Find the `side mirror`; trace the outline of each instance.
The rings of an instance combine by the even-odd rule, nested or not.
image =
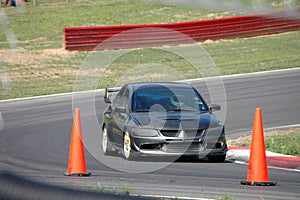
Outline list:
[[[218,104],[211,104],[210,103],[209,108],[211,112],[217,111],[220,111],[221,110],[221,106]]]
[[[104,102],[107,103],[111,103],[111,101],[109,97],[108,96],[104,96]]]
[[[115,112],[122,113],[126,113],[126,107],[122,106],[119,106],[115,108]]]
[[[104,98],[104,102],[107,103],[112,103],[112,100],[110,98],[111,94],[110,96],[109,94],[117,92],[121,89],[119,88],[105,88]]]
[[[111,103],[111,99],[109,97],[109,92],[107,88],[105,88],[104,98],[104,102],[107,103]]]

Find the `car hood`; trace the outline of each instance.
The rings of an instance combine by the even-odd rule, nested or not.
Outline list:
[[[132,113],[132,119],[136,125],[140,126],[138,127],[157,129],[167,129],[171,130],[186,129],[196,129],[200,128],[202,129],[206,129],[210,127],[215,127],[220,126],[219,120],[215,116],[209,112],[200,113],[198,112],[147,112],[143,113]]]

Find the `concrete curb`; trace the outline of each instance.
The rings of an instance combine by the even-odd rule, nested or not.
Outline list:
[[[266,154],[267,164],[269,168],[276,168],[285,170],[294,171],[300,172],[300,157],[298,157],[287,155],[275,153],[266,150]],[[230,160],[234,160],[234,162],[245,164],[248,164],[250,153],[250,148],[248,147],[228,146],[229,151],[227,153],[227,159]]]

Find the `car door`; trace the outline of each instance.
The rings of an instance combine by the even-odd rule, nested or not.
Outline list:
[[[115,108],[115,113],[114,111],[115,116],[114,116],[116,123],[117,127],[116,134],[114,135],[115,139],[114,137],[115,142],[121,145],[123,144],[123,134],[125,130],[125,129],[129,114],[128,104],[129,100],[129,92],[128,88],[126,88],[121,98],[121,101],[118,107]]]
[[[112,119],[110,121],[108,127],[109,125],[110,133],[111,133],[110,138],[111,142],[116,143],[114,144],[120,145],[117,142],[117,135],[119,134],[120,130],[118,123],[119,116],[118,118],[118,116],[119,114],[116,108],[120,107],[121,103],[121,100],[125,90],[125,88],[123,87],[116,96],[111,105],[111,115]]]

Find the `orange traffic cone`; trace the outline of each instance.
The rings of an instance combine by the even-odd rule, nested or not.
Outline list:
[[[88,176],[92,173],[87,173],[86,170],[85,160],[83,144],[82,139],[82,132],[80,114],[80,110],[78,107],[75,111],[74,119],[73,123],[71,140],[70,147],[68,165],[68,171],[63,175],[70,176],[74,175],[77,176]]]
[[[241,181],[241,184],[246,185],[267,186],[272,186],[276,185],[276,182],[270,181],[268,179],[268,173],[266,159],[265,151],[264,136],[263,130],[262,115],[261,110],[260,108],[256,108],[256,109],[253,126],[252,139],[251,144],[250,157],[248,169],[248,173],[247,180],[245,181]]]

